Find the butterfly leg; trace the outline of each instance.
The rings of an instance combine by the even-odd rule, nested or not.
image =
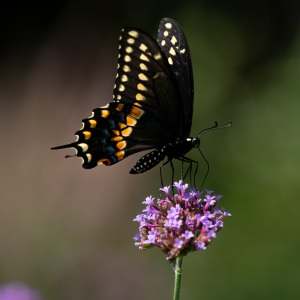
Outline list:
[[[171,168],[172,172],[171,181],[172,179],[171,183],[172,189],[173,192],[173,185],[174,181],[175,169],[173,164],[172,159],[168,158],[168,160],[161,165],[160,168],[160,174],[161,184],[162,188],[164,186],[163,181],[162,169],[166,164],[170,163]]]
[[[164,165],[163,163],[160,167],[160,174],[161,186],[163,189],[163,179],[162,172],[162,168]]]
[[[181,177],[179,177],[183,180],[185,176],[183,176],[184,165],[184,161],[182,159],[181,164],[181,175],[180,173]]]
[[[174,196],[174,176],[175,172],[172,160],[170,160],[170,163],[172,171],[172,190]]]
[[[189,173],[190,177],[190,182],[194,184],[195,187],[196,185],[196,176],[198,169],[198,162],[189,158],[185,157],[181,157],[183,158],[178,158],[182,163],[182,170],[181,178],[184,180]],[[185,162],[189,164],[188,168],[183,177],[182,178],[183,172],[183,165]],[[195,169],[193,181],[192,182],[193,164],[196,164],[196,168]]]

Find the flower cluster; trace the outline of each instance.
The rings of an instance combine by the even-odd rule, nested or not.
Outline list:
[[[136,240],[135,245],[143,250],[155,246],[161,249],[167,256],[167,260],[172,261],[179,256],[183,256],[193,251],[205,250],[212,237],[216,239],[216,234],[223,226],[222,218],[232,215],[224,209],[219,209],[216,207],[221,197],[220,195],[213,195],[213,191],[207,191],[203,193],[195,189],[191,189],[187,192],[188,184],[183,184],[181,180],[173,185],[178,191],[172,198],[170,192],[170,186],[159,189],[165,193],[164,199],[158,199],[155,204],[155,200],[151,195],[143,202],[147,208],[143,210],[143,214],[138,215],[134,220],[140,223],[139,232],[134,238]]]
[[[28,286],[21,282],[12,282],[4,285],[0,285],[0,300],[40,300],[42,299],[37,291]]]

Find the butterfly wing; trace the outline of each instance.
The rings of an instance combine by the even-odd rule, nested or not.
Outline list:
[[[193,109],[194,95],[193,75],[191,58],[188,43],[183,31],[179,25],[175,20],[169,18],[165,18],[161,20],[159,27],[158,43],[165,55],[176,80],[180,92],[184,115],[183,118],[183,122],[182,131],[180,135],[181,138],[185,138],[189,136],[191,130]]]
[[[164,137],[163,144],[172,139],[166,138],[165,134],[170,135],[172,133],[177,137],[180,130],[182,115],[182,105],[176,80],[165,56],[158,44],[150,35],[139,29],[130,27],[123,30],[120,38],[118,68],[114,91],[114,100],[118,102],[133,104],[142,108],[145,112],[145,117],[150,119],[143,125],[150,129],[154,126],[153,130],[156,135],[160,135],[153,123],[159,126],[163,125],[166,128],[161,128]]]
[[[73,143],[52,148],[59,149],[72,147],[76,149],[77,155],[83,159],[83,168],[92,168],[101,163],[108,165],[114,164],[134,153],[144,150],[162,147],[167,144],[175,142],[180,135],[183,122],[183,108],[180,93],[177,82],[164,53],[152,37],[140,29],[128,27],[123,30],[120,37],[118,67],[113,96],[114,100],[105,106],[95,109],[91,117],[83,120],[83,128],[75,133],[79,139]]]

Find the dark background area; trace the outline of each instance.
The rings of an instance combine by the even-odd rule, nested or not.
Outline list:
[[[232,1],[126,1],[119,2],[86,1],[56,1],[36,3],[11,1],[1,3],[0,76],[1,183],[0,194],[0,284],[21,281],[39,290],[44,299],[68,300],[95,299],[171,299],[173,284],[173,273],[163,254],[156,249],[141,251],[134,247],[132,237],[138,230],[138,224],[131,221],[144,208],[141,203],[147,195],[159,196],[160,179],[158,167],[142,175],[129,175],[128,172],[141,155],[137,154],[111,167],[100,166],[91,170],[82,169],[80,159],[64,159],[64,154],[71,154],[72,150],[50,151],[50,147],[74,141],[74,134],[81,126],[81,120],[89,116],[92,110],[111,101],[117,62],[118,36],[123,26],[130,25],[142,28],[156,37],[159,22],[162,17],[172,17],[180,23],[188,39],[193,61],[195,88],[194,120],[191,135],[195,136],[204,128],[211,126],[215,120],[226,125],[229,119],[234,123],[231,129],[214,131],[202,136],[201,148],[210,164],[210,172],[204,187],[224,195],[220,204],[232,212],[232,218],[225,218],[225,226],[206,251],[194,253],[185,258],[181,299],[300,299],[299,224],[299,139],[300,1]],[[197,182],[200,187],[206,167],[198,152],[193,150],[188,156],[201,162]]]

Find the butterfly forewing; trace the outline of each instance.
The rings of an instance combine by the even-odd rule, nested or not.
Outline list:
[[[178,136],[180,126],[182,119],[182,104],[180,100],[179,90],[173,73],[162,50],[154,39],[149,35],[140,29],[127,27],[122,32],[120,38],[117,77],[115,82],[114,97],[115,101],[120,101],[126,103],[132,103],[142,107],[147,112],[147,116],[152,118],[153,122],[160,123],[170,131],[174,132]],[[156,131],[156,128],[151,129]]]
[[[160,23],[158,35],[158,43],[165,55],[167,59],[173,74],[175,76],[180,93],[184,112],[184,120],[180,137],[185,138],[189,136],[192,122],[193,107],[194,95],[193,76],[191,58],[188,44],[185,36],[180,26],[175,20],[167,18],[163,18]]]

